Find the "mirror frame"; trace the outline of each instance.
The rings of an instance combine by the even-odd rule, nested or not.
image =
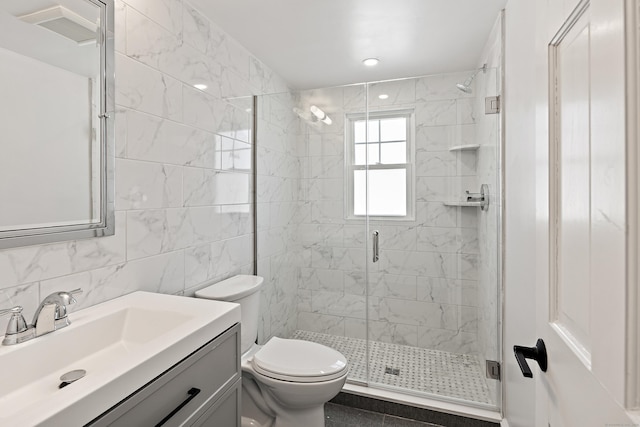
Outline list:
[[[0,249],[96,237],[115,235],[115,205],[114,182],[115,152],[115,98],[114,49],[114,0],[86,0],[100,8],[100,24],[99,36],[102,41],[100,48],[100,110],[99,114],[100,124],[100,189],[101,193],[100,206],[100,221],[95,223],[82,223],[70,225],[18,229],[14,230],[0,231]]]

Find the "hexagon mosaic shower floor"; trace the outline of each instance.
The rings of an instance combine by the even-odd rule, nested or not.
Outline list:
[[[493,404],[485,377],[485,371],[477,356],[452,353],[415,347],[372,341],[370,352],[370,367],[371,373],[370,382],[426,393],[457,398],[480,403]],[[366,381],[366,340],[299,330],[294,333],[293,338],[316,342],[338,350],[348,359],[350,365],[349,380]]]

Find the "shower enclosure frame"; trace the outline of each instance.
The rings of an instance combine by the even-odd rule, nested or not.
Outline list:
[[[362,388],[367,388],[371,391],[380,390],[384,393],[397,392],[410,398],[410,396],[422,398],[430,403],[425,405],[439,406],[438,402],[442,402],[445,406],[450,403],[459,404],[472,410],[489,411],[494,410],[501,411],[501,385],[497,386],[496,406],[492,407],[468,401],[444,396],[430,395],[425,398],[425,393],[402,389],[402,390],[371,382],[369,373],[371,356],[369,344],[367,345],[366,366],[367,376],[366,381],[350,381],[346,389],[358,393],[362,393]],[[502,198],[503,178],[502,167],[503,151],[502,147],[503,139],[502,113],[497,121],[498,127],[496,134],[498,138],[497,145],[499,163],[497,173],[496,190],[494,196],[498,202],[493,205],[499,210],[497,221],[498,231],[498,245],[495,249],[497,257],[498,267],[496,273],[498,280],[497,293],[497,315],[498,323],[496,327],[497,341],[496,358],[500,361],[498,356],[502,354],[501,331],[502,324],[501,320],[502,310],[501,299],[502,277],[502,216],[503,202]],[[258,165],[259,123],[258,114],[259,106],[258,97],[254,97],[253,102],[254,117],[253,134],[252,167],[254,171],[253,177],[254,225],[256,240],[259,233],[258,216],[258,192],[259,180],[257,170]],[[368,215],[362,220],[366,238],[366,242],[364,247],[367,264],[363,272],[367,289],[366,295],[365,312],[366,319],[371,319],[370,308],[371,280],[368,262],[372,255],[370,238],[372,230],[371,219]],[[369,88],[372,83],[364,84],[365,92],[365,116],[369,118]],[[254,247],[254,272],[260,274],[258,263],[258,247],[257,243]],[[366,320],[365,325],[367,341],[370,341],[370,322]],[[500,76],[498,76],[498,90],[501,94],[502,82]],[[365,170],[368,170],[368,162]]]

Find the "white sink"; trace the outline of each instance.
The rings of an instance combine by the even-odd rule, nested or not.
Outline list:
[[[69,314],[71,326],[20,344],[0,347],[0,367],[2,374],[0,385],[0,425],[82,425],[90,421],[240,320],[239,304],[143,292],[136,292],[95,306]],[[88,372],[85,377],[63,388],[59,388],[61,374],[82,368]]]

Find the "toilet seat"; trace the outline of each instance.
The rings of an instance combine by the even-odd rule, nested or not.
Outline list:
[[[291,339],[284,339],[273,337],[259,350],[253,356],[251,363],[252,367],[257,373],[274,379],[292,382],[307,383],[329,381],[340,377],[346,374],[348,369],[346,358],[336,350],[323,345],[307,341]]]

